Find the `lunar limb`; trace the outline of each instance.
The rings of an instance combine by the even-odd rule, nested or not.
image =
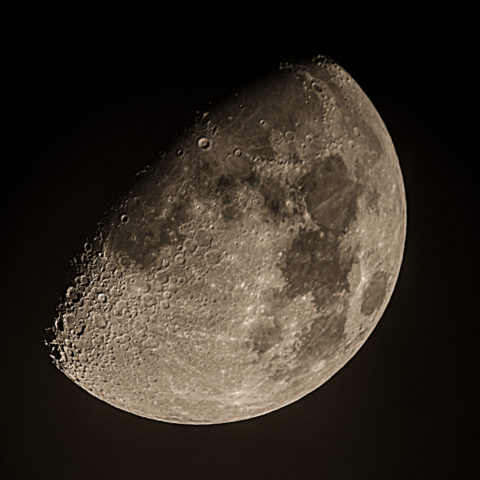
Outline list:
[[[98,231],[77,261],[77,275],[65,295],[53,328],[54,339],[49,342],[54,363],[65,375],[93,395],[118,408],[150,419],[183,424],[210,424],[230,422],[262,415],[294,402],[324,384],[357,352],[379,321],[392,294],[402,261],[406,230],[406,202],[401,172],[392,141],[377,111],[350,75],[333,61],[319,57],[312,61],[281,65],[279,70],[248,86],[208,112],[204,112],[161,160],[143,173],[119,205],[115,205],[100,223]]]

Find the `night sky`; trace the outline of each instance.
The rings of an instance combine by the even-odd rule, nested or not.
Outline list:
[[[11,49],[4,58],[3,112],[8,124],[2,163],[3,226],[2,243],[2,470],[8,479],[144,479],[351,479],[474,478],[474,454],[479,447],[477,355],[479,338],[478,313],[473,303],[478,277],[474,272],[478,246],[478,200],[473,188],[478,186],[478,89],[469,53],[405,49],[392,52],[367,50],[348,55],[320,44],[299,49],[263,46],[239,49],[216,49],[214,53],[164,45],[153,54],[126,48],[57,45],[45,49],[33,42]],[[69,261],[79,252],[102,214],[130,184],[134,174],[164,151],[198,111],[286,59],[307,58],[320,53],[329,55],[349,72],[375,105],[392,137],[404,177],[407,199],[407,239],[404,260],[394,294],[377,328],[356,356],[321,388],[288,407],[252,420],[213,426],[183,426],[147,420],[109,406],[76,386],[52,365],[43,340],[70,276]]]

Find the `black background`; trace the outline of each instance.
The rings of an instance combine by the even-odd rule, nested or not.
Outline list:
[[[68,478],[117,479],[165,478],[170,479],[343,479],[472,478],[478,439],[476,352],[479,338],[474,297],[478,215],[475,164],[478,160],[477,94],[470,53],[421,50],[341,52],[320,43],[309,48],[273,47],[202,49],[160,46],[154,54],[137,49],[62,44],[60,40],[47,48],[33,40],[27,45],[10,49],[2,59],[7,86],[3,90],[4,117],[8,122],[2,169],[3,220],[2,249],[2,468],[10,479]],[[280,60],[310,57],[320,53],[332,56],[363,88],[385,121],[398,153],[406,187],[408,210],[408,226],[405,256],[397,286],[381,322],[359,353],[323,387],[287,408],[249,421],[215,426],[182,426],[147,420],[113,408],[84,392],[52,366],[43,339],[68,280],[70,259],[79,252],[99,217],[131,182],[133,174],[158,156],[196,113],[241,84],[275,67]]]

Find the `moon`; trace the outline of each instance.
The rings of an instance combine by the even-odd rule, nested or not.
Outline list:
[[[297,401],[326,382],[354,356],[376,326],[392,294],[401,267],[406,231],[406,201],[401,171],[393,143],[376,109],[352,77],[331,59],[317,57],[312,60],[281,64],[277,70],[250,84],[200,115],[160,160],[140,173],[132,188],[107,213],[75,262],[77,271],[58,308],[48,344],[52,361],[65,375],[94,396],[115,407],[149,419],[182,424],[215,424],[243,420],[266,414]]]

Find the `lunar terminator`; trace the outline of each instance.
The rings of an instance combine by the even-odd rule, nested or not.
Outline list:
[[[96,397],[116,407],[155,420],[187,424],[226,423],[262,415],[292,403],[325,383],[358,351],[382,316],[396,283],[402,259],[406,229],[406,202],[400,166],[390,136],[372,103],[346,71],[332,61],[320,57],[311,61],[282,64],[278,70],[255,82],[203,114],[160,161],[144,172],[119,204],[112,207],[77,262],[78,272],[59,308],[50,344],[53,361],[65,375]]]

